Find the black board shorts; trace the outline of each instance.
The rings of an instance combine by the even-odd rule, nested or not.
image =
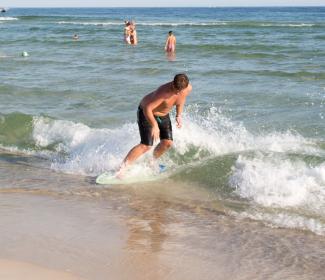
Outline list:
[[[147,145],[148,146],[152,146],[154,141],[153,142],[153,138],[151,134],[151,129],[152,129],[151,125],[148,120],[147,120],[141,107],[139,105],[137,113],[137,121],[138,123],[141,140],[141,144]],[[170,119],[169,114],[168,114],[164,116],[155,116],[156,121],[157,121],[160,132],[160,139],[163,140],[173,140],[171,120]]]

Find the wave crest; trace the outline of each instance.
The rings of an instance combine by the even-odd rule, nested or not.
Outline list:
[[[0,21],[13,21],[18,20],[18,18],[12,17],[0,17]]]

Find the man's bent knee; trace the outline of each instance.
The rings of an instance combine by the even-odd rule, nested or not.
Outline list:
[[[143,152],[145,152],[149,151],[152,147],[153,146],[149,146],[141,143],[140,145],[139,145]]]
[[[162,140],[161,143],[166,149],[170,149],[172,147],[173,143],[173,141],[171,140]]]

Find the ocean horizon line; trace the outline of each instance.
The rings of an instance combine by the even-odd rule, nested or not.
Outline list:
[[[262,6],[258,5],[236,6],[159,6],[161,7],[153,6],[65,6],[30,6],[5,7],[5,8],[16,9],[26,9],[30,8],[35,9],[49,9],[53,8],[58,9],[74,9],[78,8],[83,9],[92,9],[111,8],[122,9],[135,8],[144,9],[142,8],[159,9],[164,8],[168,9],[181,8],[314,8],[321,7],[321,8],[325,7],[325,3],[324,5],[277,5],[279,6],[273,5],[268,5]]]

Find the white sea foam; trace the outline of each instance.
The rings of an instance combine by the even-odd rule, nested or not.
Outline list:
[[[50,153],[45,151],[41,151],[37,152],[35,150],[29,149],[22,149],[15,146],[9,146],[1,145],[0,143],[0,150],[3,151],[17,155],[21,154],[23,155],[36,156],[48,158]]]
[[[248,131],[242,124],[233,122],[226,118],[219,109],[212,107],[208,113],[202,114],[198,112],[194,107],[190,109],[191,113],[184,117],[184,127],[180,130],[175,129],[175,146],[178,152],[185,154],[192,146],[202,149],[207,150],[212,154],[216,156],[231,153],[235,153],[252,150],[257,150],[273,152],[297,152],[309,154],[319,154],[319,149],[315,147],[315,144],[313,140],[306,139],[298,134],[294,134],[290,131],[282,133],[277,132],[255,135]]]
[[[83,22],[67,21],[59,21],[58,24],[75,25],[92,25],[99,26],[116,25],[124,25],[124,23],[122,22]]]
[[[315,26],[315,24],[303,23],[263,23],[265,24],[261,24],[261,26],[270,27],[311,27]]]
[[[227,25],[227,23],[225,22],[176,22],[172,23],[164,22],[137,22],[136,24],[139,26],[210,26]],[[99,22],[91,22],[71,21],[59,21],[58,24],[63,24],[70,25],[68,24],[75,25],[95,25],[100,26],[119,25],[124,25],[124,22],[105,22],[107,21]]]
[[[285,228],[296,229],[307,230],[319,235],[325,235],[325,226],[324,222],[314,218],[305,217],[297,214],[289,213],[272,213],[258,212],[256,211],[251,213],[249,212],[244,212],[239,214],[237,213],[232,213],[236,218],[243,219],[248,218],[254,220],[260,221],[269,226],[274,227],[280,227]]]
[[[229,25],[237,26],[248,24],[235,21],[221,21],[199,22],[195,22],[183,21],[185,22],[179,21],[181,22],[135,22],[139,26],[224,26]],[[249,23],[248,25],[259,27],[259,26],[264,27],[312,27],[316,24],[308,23],[262,23],[255,22],[257,23]],[[104,25],[102,26],[111,25],[124,25],[123,21],[118,22],[106,21],[96,22],[90,21],[59,21],[58,24],[87,25]]]
[[[227,23],[218,21],[219,22],[179,22],[175,23],[159,22],[143,22],[137,23],[137,25],[150,26],[218,26],[227,25]]]
[[[260,205],[267,207],[300,209],[306,214],[312,215],[325,216],[325,163],[313,166],[308,165],[300,160],[292,160],[277,156],[266,156],[262,154],[253,158],[239,156],[233,169],[233,173],[229,180],[231,186],[233,186],[241,197],[249,199]]]
[[[52,166],[55,169],[70,173],[85,174],[91,175],[98,174],[106,170],[115,169],[121,162],[130,147],[138,142],[138,135],[136,125],[131,125],[127,124],[120,128],[114,130],[106,129],[92,129],[83,124],[60,120],[52,120],[41,117],[35,117],[33,124],[33,137],[37,145],[41,147],[46,147],[54,144],[57,152],[67,154],[67,158],[63,161],[59,161],[55,160]]]
[[[12,17],[0,17],[0,21],[13,21],[18,20],[18,18]]]
[[[36,144],[41,147],[53,146],[54,145],[58,153],[63,153],[69,155],[64,163],[55,163],[56,168],[75,173],[90,174],[98,173],[105,169],[111,169],[116,167],[124,157],[130,148],[139,142],[138,128],[136,123],[126,124],[120,128],[110,129],[93,129],[83,124],[59,120],[52,120],[41,117],[35,117],[34,122],[33,137]],[[184,154],[193,147],[199,152],[203,150],[207,152],[212,156],[218,156],[227,154],[253,150],[255,151],[284,152],[298,152],[308,154],[317,154],[319,151],[313,142],[302,137],[289,132],[285,133],[273,133],[255,136],[248,131],[243,125],[233,123],[215,108],[211,108],[209,112],[203,115],[191,108],[191,113],[184,116],[184,125],[182,129],[174,128],[174,148],[180,155]]]

